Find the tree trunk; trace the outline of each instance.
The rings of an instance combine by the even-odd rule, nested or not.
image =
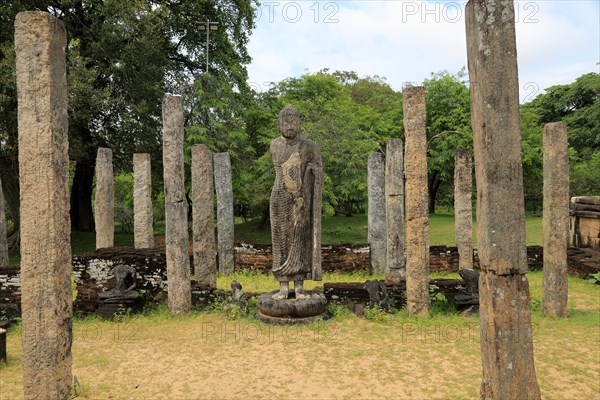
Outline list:
[[[10,237],[16,233],[18,234],[21,218],[19,198],[19,167],[16,160],[11,159],[9,160],[2,160],[0,163],[0,173],[2,180],[2,191],[4,194],[4,200],[9,208],[13,223],[13,228],[6,234]]]
[[[441,184],[441,180],[439,178],[439,171],[433,171],[430,176],[428,183],[429,189],[429,214],[435,214],[435,210],[436,198],[438,190]]]
[[[95,170],[93,157],[91,160],[84,160],[76,162],[75,172],[73,180],[70,202],[71,227],[73,231],[79,231],[94,232],[95,228],[92,206],[92,200],[93,182]]]

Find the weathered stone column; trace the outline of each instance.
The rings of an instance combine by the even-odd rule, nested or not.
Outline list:
[[[472,204],[471,200],[472,192],[472,156],[470,151],[466,149],[457,149],[454,153],[455,162],[454,177],[455,238],[459,256],[459,270],[466,269],[473,269],[472,225]]]
[[[233,194],[231,168],[230,153],[218,153],[214,155],[214,172],[216,193],[217,205],[217,227],[218,249],[218,269],[222,274],[227,275],[234,272],[234,225],[233,202]]]
[[[404,252],[404,191],[403,158],[402,141],[399,139],[390,139],[387,144],[385,166],[385,203],[386,235],[387,239],[386,248],[386,264],[385,277],[386,281],[395,285],[399,285],[404,282],[406,278],[406,274]]]
[[[134,206],[134,244],[135,248],[154,248],[153,218],[152,191],[151,172],[151,155],[146,153],[142,154],[133,154],[134,184],[133,198]]]
[[[544,273],[542,297],[543,311],[545,315],[555,317],[567,317],[568,284],[567,261],[567,250],[569,223],[569,166],[566,122],[561,122],[545,124],[543,135],[543,150],[544,158],[543,170],[544,174],[543,197],[543,221]]]
[[[371,268],[373,273],[385,273],[386,269],[386,240],[386,207],[385,184],[385,161],[382,153],[376,152],[370,154],[368,158],[368,240],[370,247],[370,260]]]
[[[407,305],[409,315],[427,316],[429,311],[429,239],[427,153],[425,87],[406,87],[403,92],[403,106],[406,147],[405,152],[406,204],[406,271]]]
[[[4,199],[1,179],[0,181],[0,267],[9,265],[8,245],[7,238],[7,232],[6,217],[5,212]]]
[[[166,96],[163,101],[163,154],[165,205],[166,237],[166,249],[169,311],[171,315],[175,315],[191,311],[191,290],[187,211],[187,203],[185,194],[184,179],[183,145],[184,137],[183,110],[183,98],[179,96]]]
[[[18,101],[21,256],[20,266],[22,321],[23,375],[24,397],[28,399],[68,399],[72,382],[71,367],[72,313],[71,261],[68,176],[69,178],[67,94],[65,49],[67,44],[65,27],[58,19],[45,12],[22,12],[17,15],[15,23],[16,70]]]
[[[478,252],[481,271],[479,283],[480,303],[481,345],[483,372],[480,399],[540,399],[540,394],[534,367],[528,280],[525,275],[527,268],[523,185],[522,172],[518,82],[516,51],[514,4],[512,0],[470,0],[466,7],[466,30],[477,187],[477,224]]]
[[[94,210],[96,233],[96,249],[114,247],[114,178],[112,160],[112,150],[108,148],[98,148],[95,171],[96,177],[96,188]]]
[[[192,181],[193,225],[193,241],[194,271],[195,277],[198,282],[217,287],[217,267],[214,223],[213,172],[213,153],[205,144],[193,145],[191,150],[192,160],[192,165],[191,169]]]

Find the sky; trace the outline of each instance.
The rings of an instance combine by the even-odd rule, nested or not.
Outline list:
[[[249,83],[256,91],[266,91],[272,83],[324,69],[354,71],[361,76],[384,76],[393,89],[399,91],[406,83],[420,84],[434,72],[445,70],[454,74],[467,65],[465,26],[465,1],[402,1],[398,0],[276,1],[262,0],[256,11],[257,25],[250,38],[248,49],[253,60],[248,67]],[[515,1],[518,67],[521,103],[529,101],[549,86],[570,83],[586,72],[600,72],[600,0],[595,0]]]

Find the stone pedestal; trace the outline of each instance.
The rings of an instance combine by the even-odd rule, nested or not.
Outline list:
[[[18,100],[20,205],[21,273],[22,340],[23,356],[22,361],[24,398],[29,399],[65,399],[69,397],[72,381],[71,368],[72,314],[71,259],[68,179],[69,175],[66,64],[65,51],[67,44],[65,27],[58,19],[45,12],[22,12],[17,15],[15,24],[16,73]]]
[[[114,247],[114,180],[112,160],[112,150],[107,148],[99,148],[96,161],[96,188],[94,210],[96,233],[96,249],[101,248]]]
[[[529,289],[526,276],[527,268],[524,201],[522,173],[518,75],[516,53],[514,1],[471,1],[466,5],[466,32],[471,101],[471,110],[476,168],[477,195],[477,226],[478,252],[481,274],[479,281],[482,367],[481,399],[541,399],[535,373],[531,329]]]
[[[543,217],[544,275],[542,297],[543,310],[545,315],[555,317],[567,317],[568,283],[567,260],[567,245],[569,237],[569,166],[566,122],[545,124],[543,135],[544,170],[543,204]]]
[[[134,181],[134,190],[133,194],[134,206],[134,244],[135,248],[154,248],[152,192],[151,169],[151,158],[150,154],[133,154]]]
[[[386,211],[385,182],[385,161],[382,153],[376,153],[369,154],[368,163],[368,240],[370,247],[370,254],[371,268],[373,273],[385,273],[386,269],[386,249],[387,245],[386,230]]]
[[[183,100],[181,96],[167,96],[163,101],[163,155],[165,202],[166,240],[168,295],[169,310],[171,315],[175,315],[191,311],[191,296],[190,263],[188,251],[188,237],[187,204],[184,183],[183,145],[184,137],[183,114]]]
[[[472,203],[471,199],[472,191],[472,157],[470,151],[465,149],[457,149],[454,154],[455,163],[454,178],[454,187],[455,231],[456,243],[459,254],[459,270],[468,269],[473,269],[472,226]]]
[[[217,205],[217,227],[218,249],[218,269],[222,274],[227,275],[234,272],[234,225],[233,202],[233,193],[231,169],[231,163],[229,153],[218,153],[214,155],[214,172],[216,193]]]
[[[398,285],[404,283],[406,276],[404,252],[404,186],[402,141],[398,139],[392,139],[387,142],[385,172],[385,208],[387,240],[386,247],[386,269],[385,278],[388,283]]]
[[[217,256],[215,239],[214,218],[213,173],[213,155],[206,145],[194,145],[191,150],[192,156],[192,192],[193,214],[193,246],[194,272],[196,280],[202,284],[206,284],[215,288],[217,284]]]
[[[427,154],[426,119],[425,91],[424,87],[406,87],[403,92],[403,104],[406,147],[404,165],[406,184],[406,268],[407,306],[409,314],[423,316],[428,315],[429,303],[429,238]]]
[[[7,238],[7,229],[5,211],[4,199],[1,179],[0,182],[0,267],[9,265],[8,245]]]
[[[257,301],[258,311],[256,317],[263,322],[272,324],[287,325],[295,325],[311,323],[318,319],[328,319],[329,315],[326,309],[327,301],[324,294],[311,291],[304,291],[311,297],[307,299],[296,299],[294,293],[290,293],[291,298],[275,300],[272,296],[280,292],[277,290],[271,292],[265,293],[258,297]]]

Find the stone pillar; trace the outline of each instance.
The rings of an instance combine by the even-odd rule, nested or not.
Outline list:
[[[234,226],[233,203],[233,194],[231,168],[230,153],[218,153],[214,155],[214,171],[217,206],[217,227],[218,249],[218,266],[219,270],[222,274],[227,275],[234,272]]]
[[[7,229],[5,212],[4,199],[1,180],[0,181],[0,267],[9,265],[8,245],[7,238]]]
[[[71,255],[70,240],[68,130],[66,69],[65,49],[67,44],[65,27],[58,19],[45,12],[23,12],[16,15],[15,28],[16,70],[18,101],[20,202],[21,219],[20,223],[21,257],[20,265],[22,321],[22,357],[24,397],[28,399],[68,399],[72,382],[71,366],[72,318]]]
[[[382,153],[376,152],[370,154],[368,158],[368,240],[370,247],[370,259],[371,269],[373,273],[385,273],[386,269],[386,208],[385,185],[385,161]]]
[[[154,248],[153,218],[152,193],[151,170],[151,158],[150,154],[133,154],[134,183],[133,195],[134,209],[134,244],[135,248]]]
[[[386,250],[386,270],[385,277],[387,282],[395,285],[399,285],[405,281],[406,277],[404,250],[404,191],[403,160],[402,141],[399,139],[390,139],[387,144],[386,152],[385,171],[385,212],[387,237]]]
[[[406,271],[407,305],[409,315],[427,316],[429,307],[429,239],[427,153],[425,87],[406,87],[403,92],[403,107],[406,148],[405,153],[406,205]]]
[[[466,31],[471,100],[471,108],[477,188],[477,223],[478,253],[481,271],[479,283],[480,300],[481,347],[483,371],[480,398],[485,399],[541,399],[534,366],[528,281],[525,275],[527,271],[523,182],[522,173],[518,77],[516,51],[514,4],[512,0],[470,0],[466,7]]]
[[[96,233],[96,249],[114,247],[114,178],[112,160],[112,150],[107,148],[98,148],[95,171],[96,177],[96,188],[94,210]]]
[[[454,175],[454,198],[455,220],[455,238],[459,256],[459,270],[466,269],[473,269],[472,225],[472,203],[471,199],[472,193],[472,156],[470,151],[466,149],[457,149],[454,153],[455,164]]]
[[[187,207],[184,183],[183,143],[184,139],[183,108],[183,98],[179,96],[166,96],[163,101],[163,158],[165,202],[167,276],[168,286],[168,301],[170,314],[175,315],[191,311],[191,291]]]
[[[192,178],[193,227],[193,245],[194,273],[197,281],[216,288],[217,282],[217,267],[214,223],[213,174],[213,154],[205,144],[193,145],[191,150],[192,158],[192,166],[191,170]]]
[[[566,122],[561,122],[545,124],[543,135],[543,148],[544,158],[543,170],[544,174],[543,197],[543,219],[544,273],[542,297],[544,315],[555,317],[567,317],[568,284],[567,261],[567,250],[569,223],[569,166]]]

